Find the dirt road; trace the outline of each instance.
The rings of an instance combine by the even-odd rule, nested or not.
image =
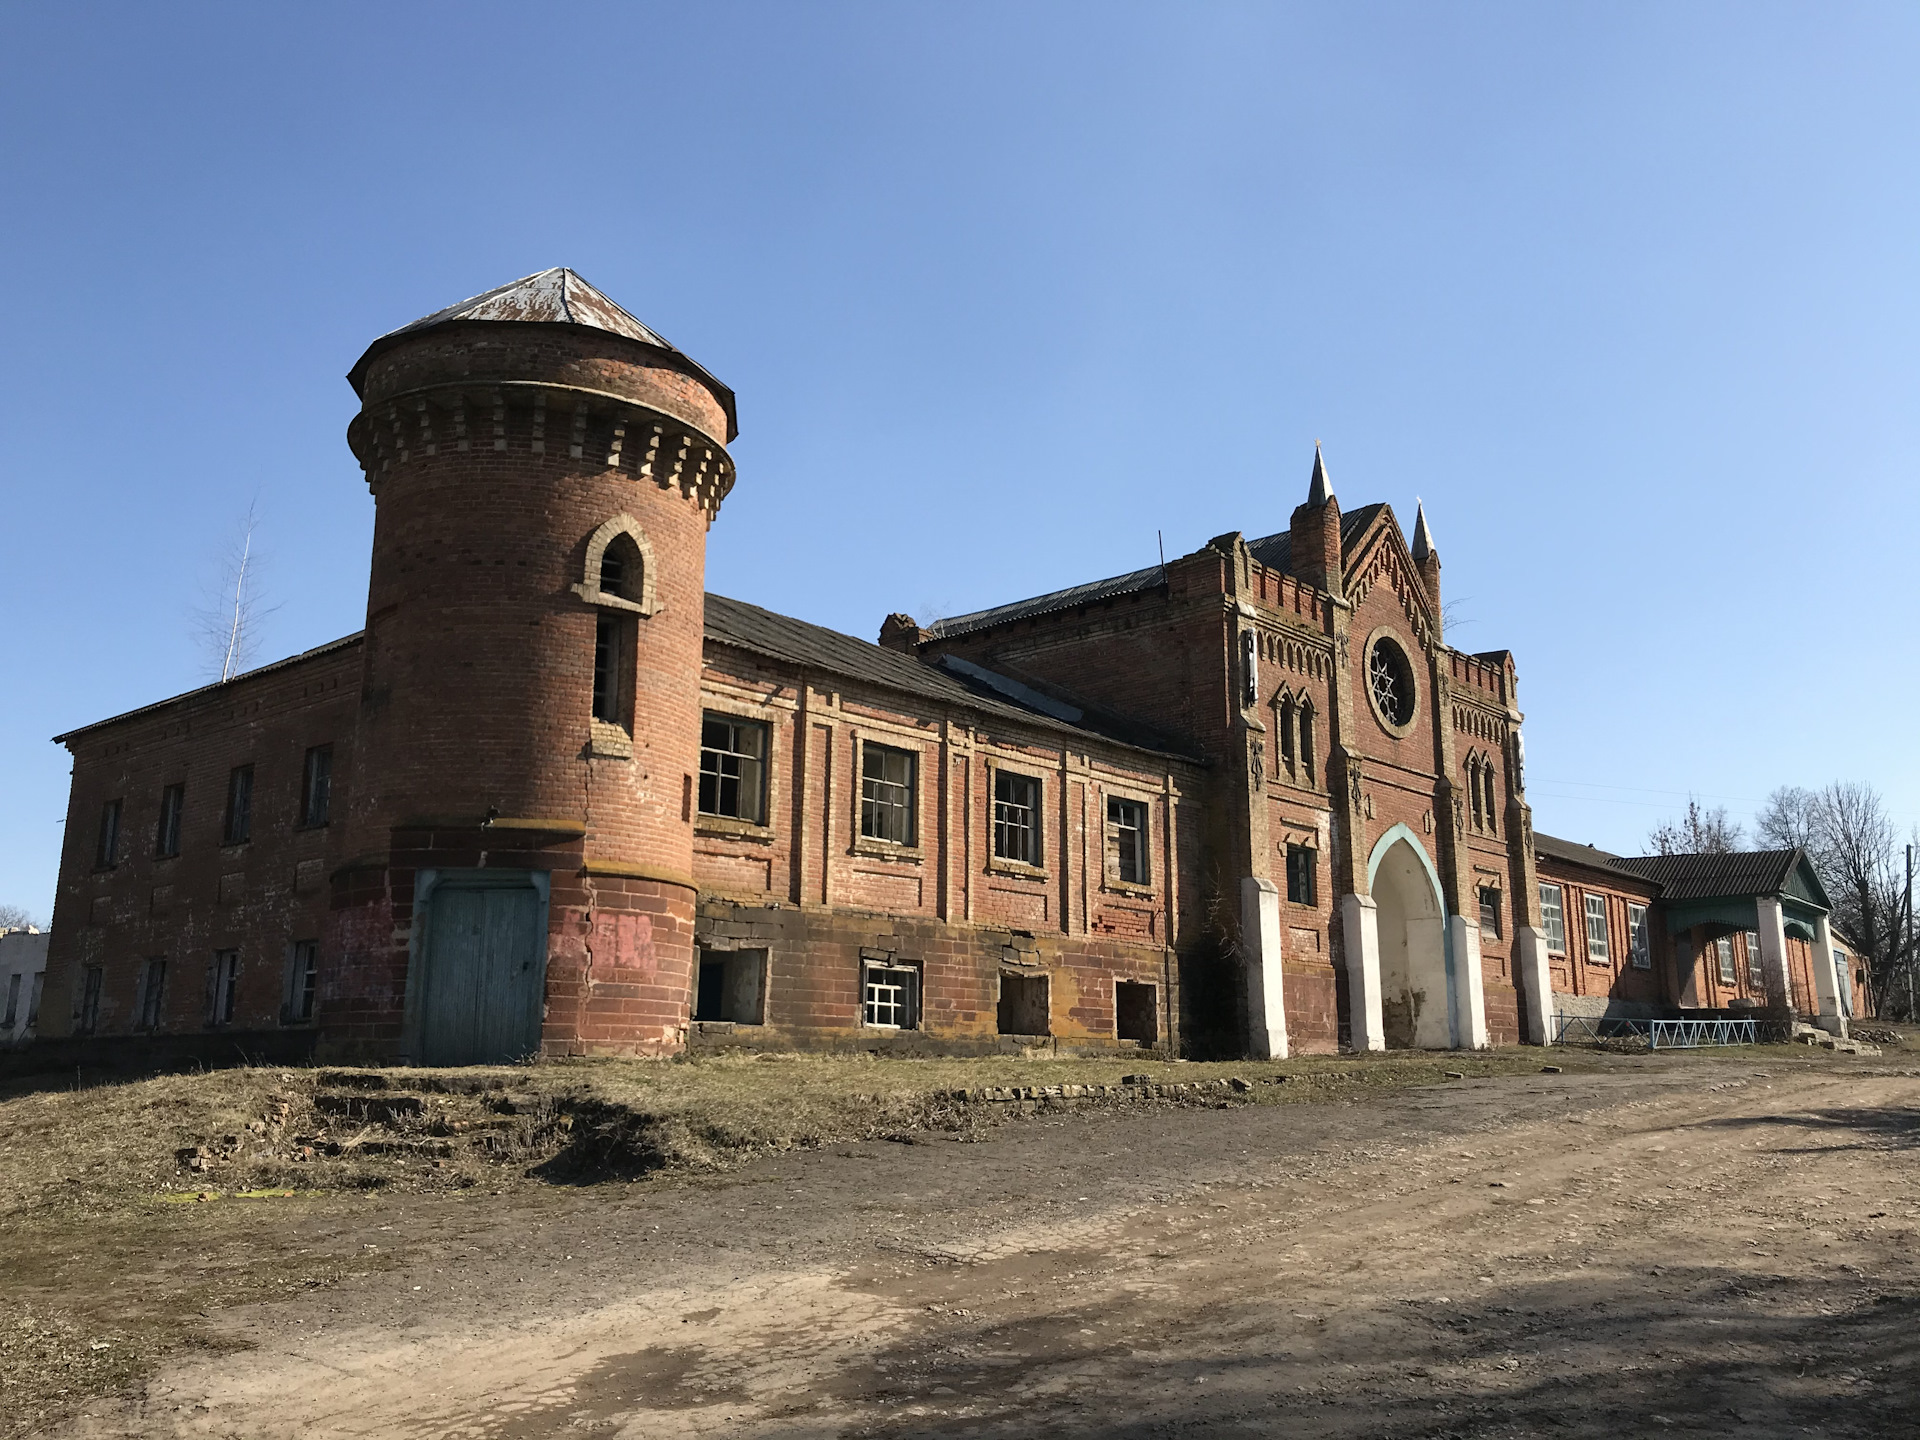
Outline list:
[[[1064,1117],[1004,1125],[979,1144],[940,1138],[782,1157],[720,1179],[558,1191],[492,1218],[484,1198],[421,1200],[366,1243],[404,1245],[407,1261],[307,1297],[233,1312],[219,1322],[250,1349],[169,1366],[139,1399],[96,1403],[69,1436],[476,1436],[1162,1435],[1417,1436],[1719,1434],[1914,1435],[1920,1288],[1915,1266],[1920,1078],[1776,1066],[1647,1061],[1627,1072],[1458,1083],[1368,1102]]]

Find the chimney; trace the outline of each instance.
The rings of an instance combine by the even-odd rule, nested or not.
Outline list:
[[[919,646],[931,637],[928,631],[922,629],[910,615],[896,612],[887,616],[883,622],[878,639],[878,645],[909,655],[915,655]]]

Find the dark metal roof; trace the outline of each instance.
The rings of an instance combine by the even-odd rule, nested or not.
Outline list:
[[[176,705],[212,695],[253,679],[259,678],[354,645],[362,640],[364,632],[355,632],[349,635],[218,682],[79,727],[54,737],[52,743],[61,744],[100,728],[136,718]]]
[[[1291,572],[1291,529],[1248,542],[1248,549],[1254,559],[1265,566],[1285,572]],[[1375,502],[1341,515],[1341,536],[1343,557],[1354,548],[1377,516],[1388,507],[1383,503]]]
[[[1803,853],[1798,849],[1768,851],[1616,857],[1613,865],[1661,885],[1663,900],[1685,900],[1780,894]]]
[[[1536,830],[1533,835],[1536,856],[1601,870],[1618,868],[1619,856],[1596,848],[1545,834]],[[1634,878],[1645,879],[1635,873]]]
[[[567,267],[555,267],[523,278],[432,313],[375,339],[347,375],[358,394],[370,360],[403,337],[446,323],[461,321],[569,324],[604,330],[671,353],[712,387],[729,417],[729,442],[738,434],[734,391]]]
[[[890,649],[743,602],[709,593],[706,597],[705,632],[708,640],[800,666],[948,705],[1048,729],[1093,734],[1135,748],[1194,760],[1193,752],[1168,738],[1122,719],[1095,712],[1082,704],[1066,705],[1019,682],[969,665],[964,672],[949,670]],[[1075,709],[1081,714],[1077,721],[1062,717]],[[1021,695],[1030,695],[1033,703],[1018,703]]]

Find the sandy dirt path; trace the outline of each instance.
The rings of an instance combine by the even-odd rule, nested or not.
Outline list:
[[[1920,1288],[1913,1245],[1920,1199],[1920,1080],[1910,1075],[1649,1061],[1630,1072],[1465,1082],[1366,1102],[1062,1117],[1002,1126],[987,1141],[865,1145],[771,1160],[718,1181],[595,1187],[490,1214],[484,1201],[424,1203],[396,1221],[409,1261],[305,1298],[235,1311],[220,1322],[247,1350],[171,1365],[137,1398],[96,1403],[67,1436],[557,1436],[1174,1435],[1399,1436],[1723,1434],[1918,1435]]]

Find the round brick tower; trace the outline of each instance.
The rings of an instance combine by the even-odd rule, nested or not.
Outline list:
[[[556,268],[467,301],[376,340],[348,375],[363,403],[347,434],[376,501],[361,708],[346,792],[351,864],[335,876],[330,943],[336,966],[321,1016],[328,1049],[431,1063],[480,1062],[528,1053],[659,1052],[680,1046],[688,1019],[694,970],[691,798],[698,777],[705,535],[735,476],[725,445],[737,433],[732,392],[570,271]]]

